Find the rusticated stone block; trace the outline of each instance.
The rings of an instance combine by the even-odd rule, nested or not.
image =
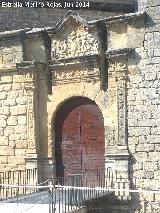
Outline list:
[[[23,125],[25,125],[27,121],[26,116],[18,116],[18,124]]]
[[[21,133],[20,136],[21,140],[27,140],[27,132],[23,133]]]
[[[2,107],[4,106],[0,107],[0,115],[9,115],[10,111],[9,112],[9,107],[6,106]]]
[[[8,162],[8,157],[6,156],[0,156],[0,163],[3,164],[7,164]]]
[[[14,134],[15,132],[15,127],[13,126],[7,126],[4,130],[4,134],[5,136],[9,136],[10,134]]]
[[[13,157],[15,153],[15,151],[13,147],[7,146],[1,146],[0,151],[0,156],[12,156]]]
[[[22,149],[24,148],[20,149],[15,149],[15,156],[26,156],[26,149]]]
[[[150,161],[154,161],[155,162],[156,161],[160,161],[160,152],[150,152],[149,155],[148,160]]]
[[[1,78],[1,82],[6,83],[11,83],[13,81],[13,77],[11,76],[2,76]]]
[[[141,162],[135,162],[137,163],[133,164],[133,171],[142,170],[143,168],[143,163]]]
[[[27,97],[21,96],[23,97],[20,97],[16,98],[16,101],[17,105],[26,105],[27,103]]]
[[[154,144],[138,144],[136,147],[136,152],[142,152],[147,151],[145,152],[154,151]]]
[[[16,134],[10,134],[9,137],[9,141],[16,141],[20,139],[20,134],[14,133]],[[11,145],[11,144],[10,143],[10,145]]]
[[[0,115],[0,120],[6,120],[8,116],[6,115]]]
[[[20,90],[22,87],[23,86],[19,83],[15,83],[13,84],[12,85],[12,90]]]
[[[0,100],[2,100],[6,99],[7,95],[6,92],[0,92]]]
[[[25,78],[25,76],[19,75],[14,75],[13,78],[13,83],[19,83],[24,82]]]
[[[1,120],[0,124],[0,128],[3,128],[7,126],[6,120]]]
[[[5,106],[10,106],[8,107],[12,106],[15,106],[16,104],[16,103],[15,99],[8,99],[4,101],[3,102],[4,107]]]
[[[20,106],[14,106],[10,108],[11,115],[22,115],[26,114],[26,106],[18,105]]]
[[[18,97],[19,95],[19,91],[13,90],[12,90],[8,92],[7,97],[7,98],[14,99]]]
[[[138,162],[145,162],[148,157],[147,158],[147,154],[148,153],[144,152],[139,153],[139,152],[135,154],[134,157]]]
[[[21,125],[17,124],[19,125],[15,126],[15,129],[16,133],[26,133],[27,132],[27,128],[26,125]]]
[[[27,147],[27,141],[25,140],[17,140],[16,143],[16,149],[26,149]]]
[[[153,179],[154,177],[154,172],[152,171],[145,171],[144,169],[144,173],[143,178],[149,179]]]
[[[8,137],[4,136],[1,136],[0,139],[0,146],[8,146],[9,144],[9,142]]]
[[[17,124],[17,117],[15,116],[10,116],[7,120],[7,125],[12,126],[18,125]]]
[[[4,136],[4,128],[0,128],[0,136]]]
[[[12,85],[10,84],[4,84],[3,87],[4,85],[3,91],[6,91],[7,92],[11,90],[12,89]]]
[[[24,164],[25,162],[24,157],[22,156],[14,156],[14,160],[16,165]],[[8,156],[8,163],[11,164],[13,163],[13,157],[12,156]]]

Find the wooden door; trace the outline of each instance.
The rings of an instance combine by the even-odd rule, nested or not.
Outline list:
[[[55,124],[55,130],[56,152],[56,167],[57,177],[61,177],[73,174],[80,174],[90,170],[104,170],[104,130],[103,117],[97,105],[92,101],[86,98],[74,98],[66,103],[62,106],[57,114]]]

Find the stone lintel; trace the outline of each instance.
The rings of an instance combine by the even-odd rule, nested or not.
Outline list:
[[[131,58],[131,55],[136,51],[132,48],[125,48],[121,49],[111,49],[106,51],[106,56],[109,60],[110,59],[114,61],[121,60],[127,60],[130,56]]]
[[[92,64],[93,62],[97,62],[98,64],[99,59],[99,55],[97,54],[93,54],[95,55],[78,56],[80,57],[70,58],[64,59],[54,60],[50,61],[50,67],[59,67],[69,65],[81,64],[81,63],[85,64],[83,63],[89,64],[87,63]]]

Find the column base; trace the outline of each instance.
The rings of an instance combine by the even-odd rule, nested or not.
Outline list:
[[[106,175],[106,180],[111,184],[107,187],[109,188],[112,188],[120,190],[126,190],[130,188],[129,171],[129,162],[130,156],[128,152],[128,150],[124,149],[121,147],[119,147],[123,149],[117,149],[117,153],[113,154],[106,154],[105,157]],[[124,197],[124,199],[130,199],[130,197],[129,192],[116,191],[116,195]],[[111,180],[112,177],[112,182]]]

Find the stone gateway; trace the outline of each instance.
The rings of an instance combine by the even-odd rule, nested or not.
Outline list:
[[[147,193],[147,191],[159,190],[160,184],[160,46],[160,8],[159,1],[146,0],[130,1],[123,0],[117,1],[104,0],[100,3],[91,0],[91,8],[78,10],[54,9],[44,8],[0,8],[1,27],[0,38],[0,172],[34,168],[38,169],[38,179],[42,181],[48,178],[62,177],[66,175],[97,169],[104,171],[106,180],[108,179],[108,171],[112,170],[114,185],[109,186],[120,189],[140,189],[146,191],[141,193],[118,193],[117,198],[129,203],[126,212],[133,213],[160,213],[160,193]],[[117,213],[122,211],[112,210]],[[9,18],[5,19],[8,13]],[[22,22],[17,20],[22,18]],[[26,17],[27,21],[23,22]]]

